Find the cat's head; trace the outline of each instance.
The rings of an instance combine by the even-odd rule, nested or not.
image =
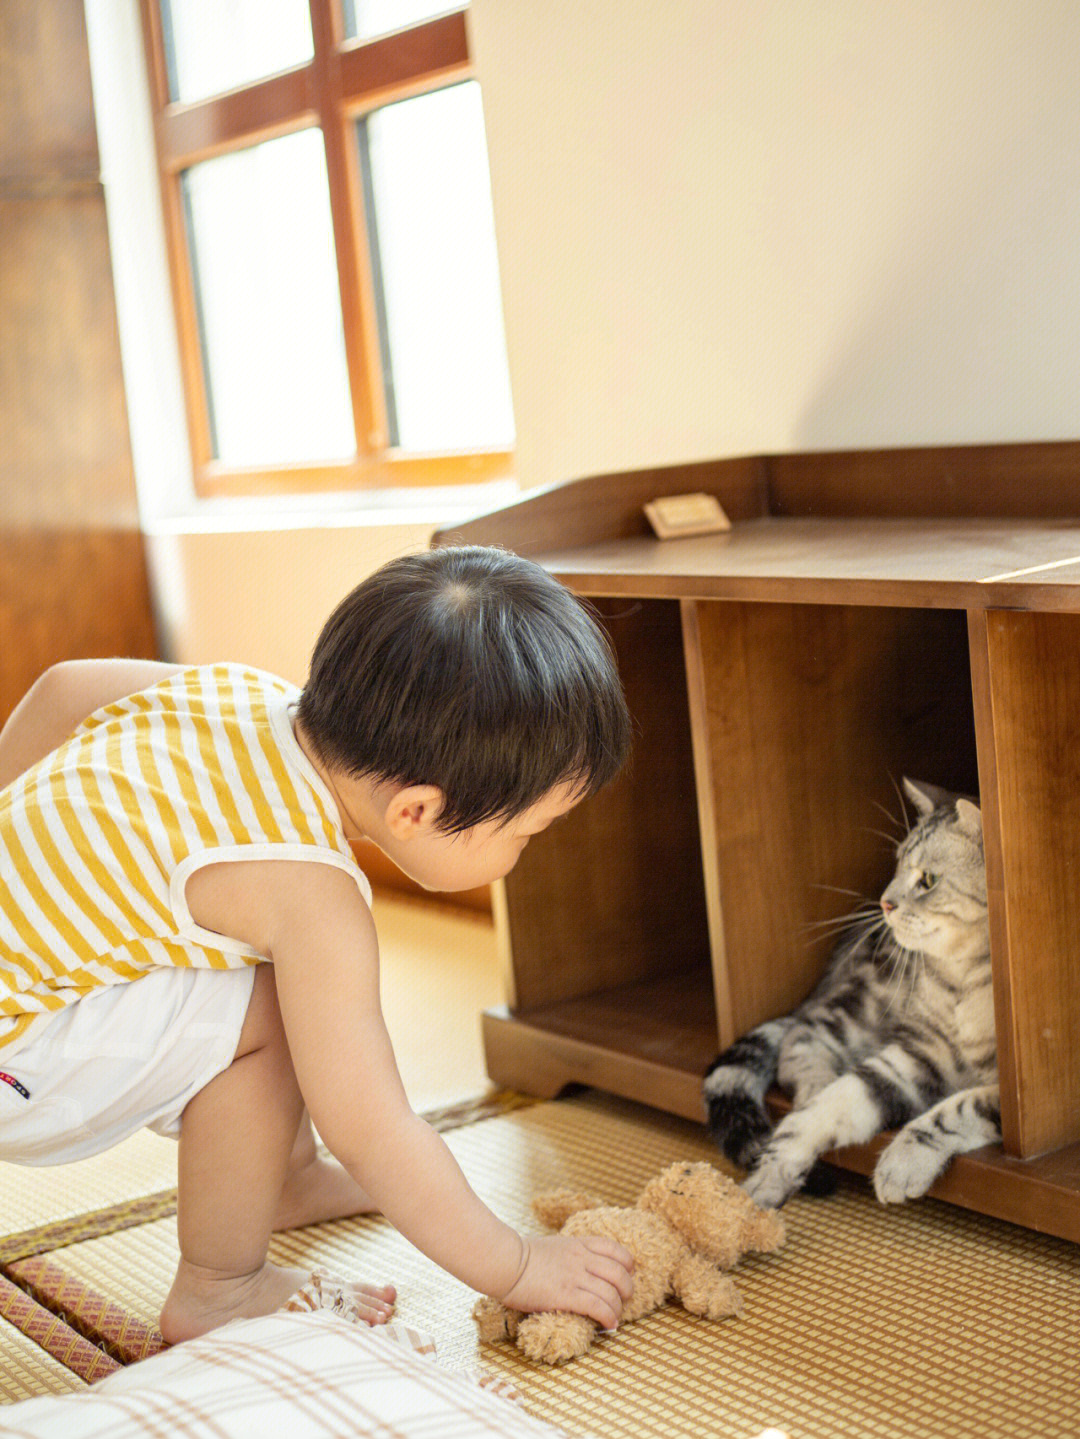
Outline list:
[[[887,923],[899,945],[947,962],[975,959],[988,951],[987,899],[981,816],[977,805],[967,798],[904,778],[904,790],[917,811],[917,821],[898,847],[896,873],[880,899]]]

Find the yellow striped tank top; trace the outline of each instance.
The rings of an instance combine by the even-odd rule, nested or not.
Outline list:
[[[0,794],[0,1057],[14,1053],[46,1018],[100,985],[130,981],[159,966],[234,968],[266,959],[249,947],[195,925],[184,898],[186,880],[199,868],[212,862],[272,858],[325,862],[350,872],[368,903],[372,894],[345,837],[333,798],[295,739],[289,710],[299,693],[282,679],[237,665],[190,668],[92,714],[64,743]]]

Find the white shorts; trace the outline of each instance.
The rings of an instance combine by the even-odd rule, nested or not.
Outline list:
[[[54,1016],[7,1061],[0,1055],[0,1160],[33,1165],[68,1163],[104,1151],[145,1127],[172,1138],[179,1137],[182,1111],[193,1096],[232,1063],[251,996],[255,966],[231,970],[160,968],[135,981],[98,988]]]

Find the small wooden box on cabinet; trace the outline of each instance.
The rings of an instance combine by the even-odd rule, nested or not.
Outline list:
[[[956,1203],[1080,1242],[1080,708],[1080,443],[1065,443],[742,458],[588,479],[549,489],[435,537],[435,543],[498,543],[535,558],[598,608],[612,638],[638,729],[633,767],[550,835],[539,836],[495,895],[508,1005],[483,1017],[487,1066],[494,1081],[550,1097],[570,1082],[589,1084],[693,1118],[702,1118],[700,1076],[719,1046],[797,1002],[815,981],[828,948],[815,924],[851,907],[841,889],[875,895],[892,869],[876,805],[898,809],[894,785],[905,774],[981,796],[986,848],[1004,1143],[958,1160],[932,1193]],[[714,494],[733,523],[731,532],[665,543],[651,535],[641,508],[656,493]],[[866,1173],[881,1142],[833,1157]]]

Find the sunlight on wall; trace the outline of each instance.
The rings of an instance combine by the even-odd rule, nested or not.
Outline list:
[[[522,484],[549,483],[578,475],[761,451],[1068,438],[1077,433],[1075,337],[1080,327],[1080,156],[1076,79],[1080,10],[1071,0],[876,0],[685,0],[666,8],[648,1],[472,0],[469,26],[483,87]]]

